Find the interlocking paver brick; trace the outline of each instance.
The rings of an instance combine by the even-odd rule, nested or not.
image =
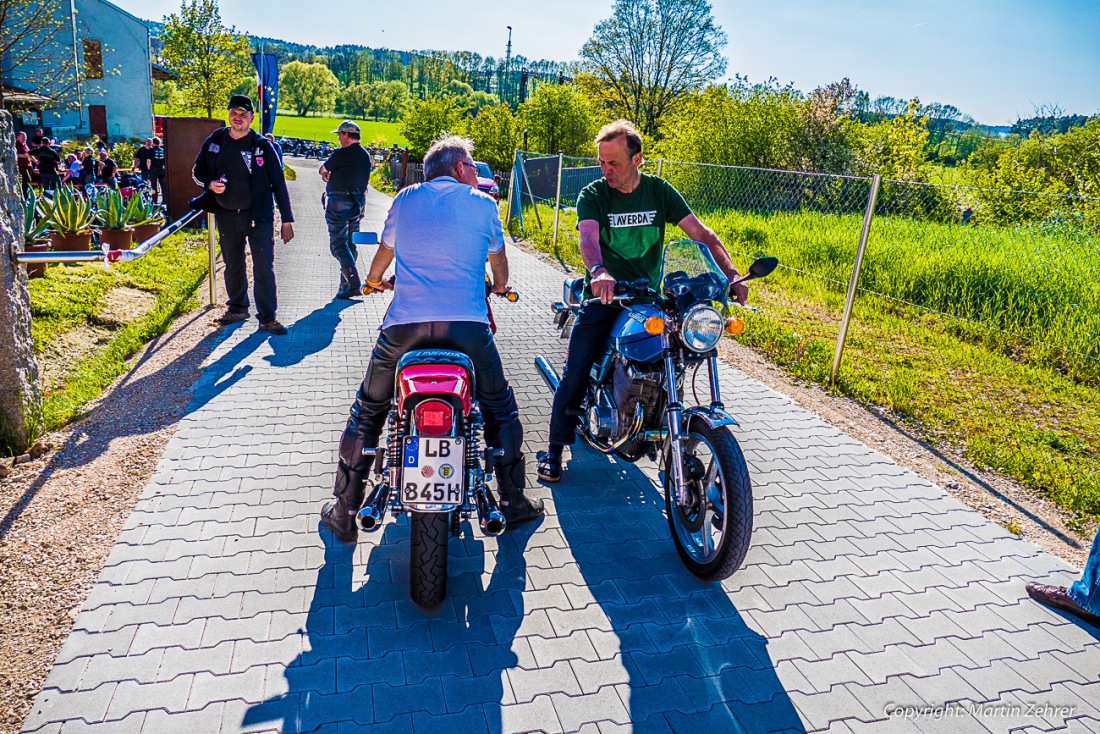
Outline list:
[[[319,731],[327,734],[448,731],[759,731],[943,731],[935,721],[888,718],[884,706],[971,696],[977,700],[1074,700],[1078,713],[1022,720],[969,719],[953,731],[1027,729],[1100,730],[1100,643],[1081,626],[1026,599],[1023,580],[1041,578],[1065,584],[1078,572],[1004,531],[890,460],[729,367],[718,371],[724,399],[740,422],[735,431],[753,473],[757,529],[743,568],[719,584],[696,579],[684,569],[670,540],[658,470],[648,459],[632,466],[576,445],[566,454],[567,476],[552,488],[532,481],[528,491],[546,500],[550,513],[538,528],[491,540],[468,528],[450,544],[450,593],[440,609],[425,612],[408,601],[408,523],[392,521],[351,549],[328,546],[318,531],[317,508],[331,492],[336,446],[389,296],[335,302],[336,266],[326,246],[315,163],[292,158],[297,240],[277,253],[281,319],[292,332],[281,338],[258,335],[252,322],[221,332],[188,408],[84,606],[23,731]],[[560,270],[510,247],[512,278],[523,300],[495,307],[498,345],[524,419],[528,472],[547,438],[549,397],[531,363],[536,352],[561,365],[567,344],[550,327],[546,304],[560,297]],[[365,227],[380,229],[387,201],[372,191]],[[243,411],[262,395],[265,409]]]

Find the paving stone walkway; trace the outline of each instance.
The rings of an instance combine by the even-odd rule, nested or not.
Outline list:
[[[743,568],[723,584],[701,583],[684,570],[669,538],[654,466],[623,464],[577,446],[559,486],[532,488],[552,509],[540,526],[492,539],[473,531],[453,541],[449,596],[439,610],[425,613],[407,599],[408,525],[390,522],[352,550],[327,544],[316,513],[331,491],[336,443],[389,297],[336,301],[337,267],[327,250],[315,165],[293,158],[297,237],[290,246],[277,245],[279,313],[290,334],[280,338],[257,333],[254,321],[234,327],[210,359],[188,411],[110,556],[24,725],[24,732],[459,732],[918,731],[923,732],[1100,731],[1100,633],[1029,601],[1023,589],[1025,579],[1072,579],[1074,570],[985,520],[930,484],[733,369],[722,371],[723,397],[741,423],[736,432],[750,464],[756,502],[754,543]],[[560,366],[566,349],[550,325],[547,304],[560,296],[560,274],[536,259],[511,249],[512,274],[521,302],[495,305],[501,350],[525,420],[530,478],[545,438],[550,402],[531,361],[540,352]],[[372,193],[367,229],[380,230],[388,200]]]

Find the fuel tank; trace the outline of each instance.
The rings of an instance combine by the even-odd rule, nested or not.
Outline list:
[[[617,351],[628,359],[643,363],[655,361],[662,356],[662,338],[660,334],[653,335],[646,332],[644,325],[647,318],[654,316],[660,317],[664,314],[658,306],[650,304],[640,304],[624,309],[614,324],[611,334],[612,344]]]

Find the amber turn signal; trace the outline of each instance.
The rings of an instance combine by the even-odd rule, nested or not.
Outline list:
[[[646,319],[644,326],[646,332],[652,335],[660,335],[664,330],[664,323],[663,319],[657,316],[651,316]]]
[[[734,317],[726,319],[725,329],[726,333],[736,336],[742,333],[744,329],[744,323],[741,319]]]
[[[506,300],[513,303],[517,302],[519,299],[518,293],[514,291],[508,291],[505,295]]]

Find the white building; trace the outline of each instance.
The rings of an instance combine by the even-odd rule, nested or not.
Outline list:
[[[52,136],[64,138],[93,134],[113,140],[134,137],[146,137],[152,135],[152,80],[154,72],[150,59],[150,31],[145,22],[104,0],[61,0],[60,16],[65,24],[62,32],[53,34],[49,47],[58,67],[75,68],[78,74],[65,82],[63,92],[43,88],[36,80],[36,68],[4,69],[5,107],[13,107],[7,100],[9,89],[14,100],[27,93],[43,95],[51,100],[33,106],[39,117],[38,121]],[[33,112],[14,113],[17,128],[34,127]],[[13,105],[27,111],[28,102]]]

